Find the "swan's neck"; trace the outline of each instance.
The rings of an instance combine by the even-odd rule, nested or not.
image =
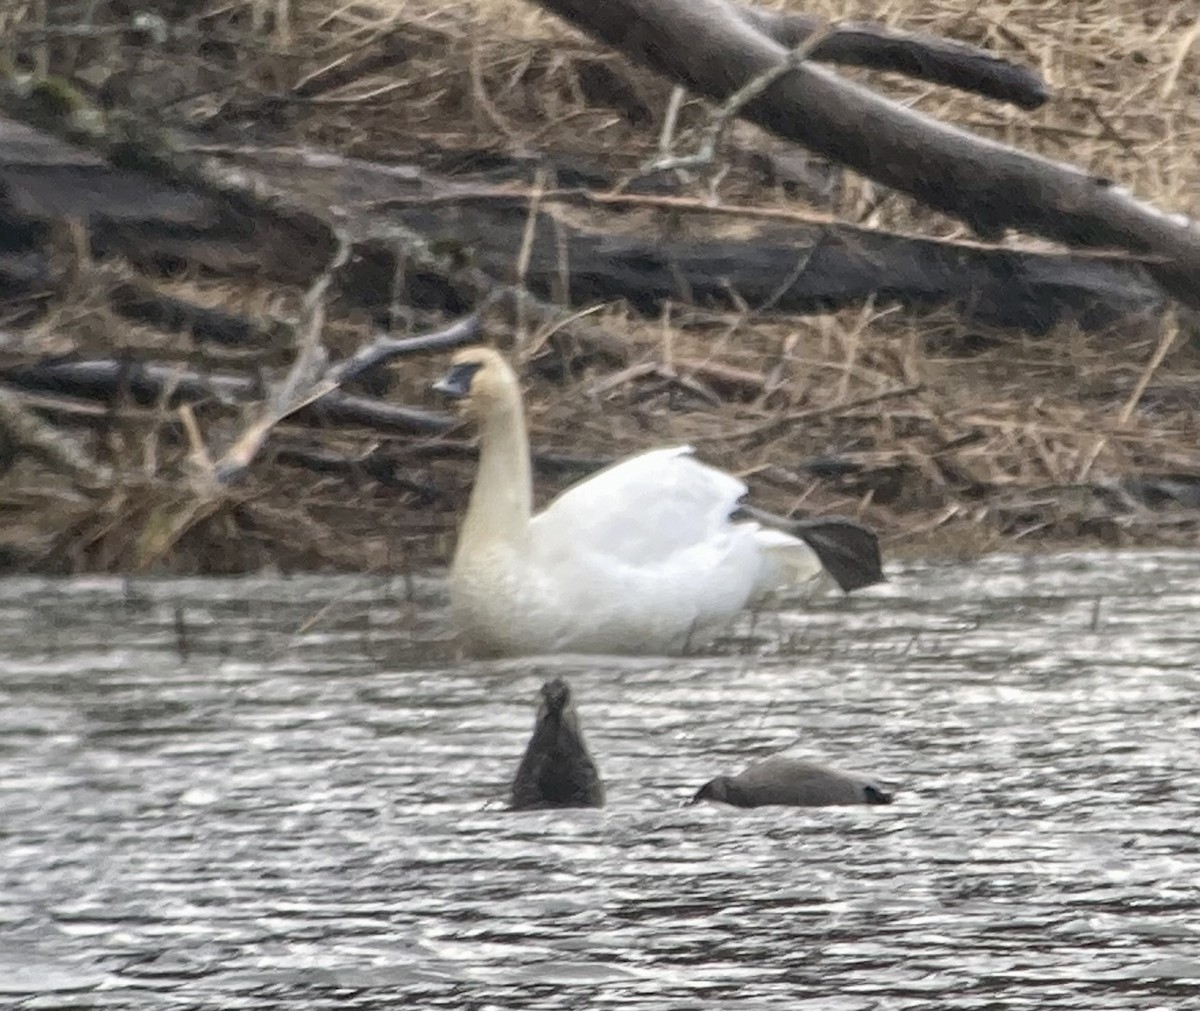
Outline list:
[[[484,419],[480,432],[480,460],[476,479],[471,495],[456,554],[456,561],[476,552],[496,547],[517,546],[527,537],[532,505],[532,491],[528,439],[521,405],[518,401],[500,406]]]

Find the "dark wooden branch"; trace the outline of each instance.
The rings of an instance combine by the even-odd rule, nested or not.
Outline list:
[[[478,446],[472,442],[439,440],[432,442],[412,444],[400,449],[377,447],[365,454],[354,456],[324,448],[285,442],[275,447],[272,457],[279,462],[319,473],[341,476],[350,479],[365,477],[375,480],[386,487],[402,488],[418,492],[427,492],[432,489],[409,475],[415,464],[442,459],[458,459],[471,462],[478,460]],[[535,472],[540,476],[561,479],[578,479],[593,473],[614,462],[611,458],[579,457],[533,450],[531,460]],[[439,492],[436,497],[446,497]]]
[[[560,225],[569,266],[568,298],[576,306],[622,299],[643,313],[656,314],[668,300],[737,309],[744,304],[758,311],[809,313],[859,305],[868,297],[917,310],[947,307],[971,324],[1018,329],[1039,335],[1068,320],[1089,331],[1104,330],[1133,316],[1156,317],[1166,305],[1162,291],[1146,277],[1145,265],[1133,258],[1051,254],[925,239],[832,223],[776,227],[758,240],[683,241],[636,235],[608,236]],[[491,273],[507,270],[524,229],[529,197],[521,193],[482,191],[436,208],[424,200],[391,209],[411,227],[437,235],[453,231],[478,263],[480,299],[498,291]],[[119,285],[109,303],[118,314],[170,330],[188,332],[194,341],[240,347],[285,348],[284,328],[156,292],[149,284]],[[340,297],[349,304],[383,315],[393,296],[394,254],[390,248],[366,243],[355,263],[347,266]],[[411,270],[405,274],[405,297],[425,310],[459,312],[479,303],[470,293],[431,271]],[[561,276],[557,240],[548,218],[538,222],[525,289],[548,302],[557,295]],[[44,291],[46,270],[31,268],[29,286],[13,274],[8,297]],[[592,203],[597,194],[560,192],[543,196],[543,202]],[[556,355],[532,364],[538,373],[556,375]],[[611,363],[622,361],[615,353],[603,356]]]
[[[421,507],[436,503],[449,507],[453,506],[444,492],[433,483],[411,476],[407,471],[411,468],[396,458],[385,458],[374,452],[360,456],[352,456],[322,447],[290,444],[274,445],[270,455],[274,463],[303,469],[313,473],[340,477],[352,482],[374,481],[386,488],[409,492],[417,497],[416,506]]]
[[[349,213],[397,223],[431,243],[449,245],[465,263],[450,271],[412,260],[404,266],[402,298],[416,309],[458,315],[492,298],[500,315],[549,329],[560,326],[564,312],[554,304],[566,275],[568,300],[575,306],[623,298],[643,312],[656,313],[667,300],[785,312],[812,312],[859,304],[869,296],[919,309],[947,305],[974,323],[1042,332],[1067,319],[1089,329],[1106,328],[1132,314],[1157,313],[1163,301],[1141,265],[946,244],[829,223],[778,227],[748,241],[685,241],[635,233],[615,235],[586,231],[541,215],[522,288],[507,283],[526,227],[531,195],[461,178],[454,180],[348,158],[309,164],[304,156],[242,151],[238,164],[320,191],[332,174],[364,198]],[[20,157],[50,159],[35,166],[42,178],[32,195],[54,193],[60,161],[89,174],[74,198],[88,214],[94,252],[117,251],[136,262],[162,255],[186,258],[229,274],[249,270],[285,283],[308,283],[323,270],[333,248],[331,227],[315,215],[271,201],[201,191],[204,203],[191,231],[130,221],[125,193],[150,177],[110,165],[50,138],[47,154],[35,144]],[[188,303],[138,283],[116,286],[110,300],[114,310],[130,318],[191,333],[193,339],[234,344],[249,340],[282,347],[289,335],[277,326]],[[398,243],[366,238],[339,277],[339,299],[385,317],[396,295]],[[559,359],[625,363],[628,351],[621,339],[580,319],[568,324],[569,337],[539,364],[551,369]],[[39,254],[23,253],[11,263],[0,258],[0,289],[11,297],[44,292],[51,272]],[[655,199],[648,195],[602,193],[615,182],[594,166],[585,175],[595,186],[543,194],[543,208],[551,202],[597,203],[620,210],[614,199]],[[28,219],[0,206],[0,228],[7,219],[36,228],[53,210],[27,194],[19,200],[42,209]],[[0,183],[11,197],[25,192],[27,175],[11,174],[0,156]],[[114,177],[121,177],[116,211],[109,212],[107,192]],[[704,208],[682,206],[683,213],[705,213]]]
[[[72,216],[88,223],[93,254],[121,253],[137,265],[153,264],[156,258],[189,260],[229,273],[257,273],[285,283],[308,284],[324,270],[338,245],[331,220],[289,198],[286,182],[274,191],[261,179],[246,181],[241,172],[225,177],[210,168],[207,160],[177,146],[165,147],[105,134],[73,135],[70,142],[12,117],[32,114],[20,94],[0,79],[0,125],[0,231],[22,226],[30,244],[46,223]],[[621,339],[503,281],[513,260],[511,249],[502,270],[491,275],[468,263],[460,243],[450,240],[451,252],[443,253],[425,236],[384,225],[377,230],[387,238],[371,237],[371,221],[360,221],[355,253],[384,269],[373,299],[379,307],[392,304],[398,259],[405,259],[404,272],[418,278],[417,291],[409,291],[410,301],[454,315],[469,312],[486,300],[499,312],[520,320],[555,331],[550,343],[566,357],[624,363],[628,350]],[[162,315],[178,325],[182,306],[148,302],[127,289],[123,304],[129,315]],[[206,337],[235,339],[244,332],[229,318],[203,313],[185,325],[205,328]],[[131,148],[138,156],[139,168],[124,168],[105,159],[117,155],[129,160]],[[21,272],[8,273],[0,259],[0,290],[11,280],[20,283]],[[434,305],[421,301],[433,289]]]
[[[520,289],[503,283],[525,230],[531,196],[484,184],[440,179],[415,170],[401,182],[396,171],[353,160],[330,166],[325,160],[320,171],[341,173],[365,194],[380,198],[355,210],[376,219],[382,206],[404,227],[435,242],[452,241],[472,262],[448,274],[411,262],[403,272],[404,296],[415,308],[458,314],[494,297],[511,322],[523,298],[525,318],[550,327],[562,311],[548,304],[558,296],[565,271],[570,302],[577,305],[623,298],[645,313],[656,313],[667,299],[784,312],[812,312],[859,304],[869,296],[919,309],[947,305],[974,323],[1042,332],[1067,319],[1091,330],[1108,327],[1130,315],[1161,312],[1162,296],[1144,279],[1145,269],[1162,270],[1164,263],[1142,265],[941,243],[828,223],[776,228],[750,241],[687,242],[637,234],[611,236],[540,217],[523,289],[542,301],[532,304]],[[91,236],[99,252],[114,247],[133,259],[162,251],[207,262],[216,249],[240,250],[254,234],[253,268],[284,282],[307,282],[323,268],[330,228],[312,216],[245,199],[232,217],[214,195],[202,231],[154,234],[105,209],[109,176],[122,171],[83,157],[81,164],[96,171],[86,188],[92,208]],[[154,293],[148,284],[118,285],[112,296],[113,309],[131,318],[189,332],[197,339],[234,343],[249,339],[282,344],[280,328]],[[340,298],[384,316],[395,295],[397,244],[366,239],[340,278]],[[619,339],[577,320],[571,327],[580,344],[560,358],[599,356],[619,364],[627,352]],[[10,295],[43,290],[48,271],[24,253],[19,268],[0,276]],[[543,202],[614,200],[613,194],[583,189],[543,194]],[[294,161],[270,166],[286,175],[319,170]],[[0,174],[13,193],[20,189],[19,178]],[[223,261],[217,269],[238,271],[238,264]],[[48,179],[58,169],[41,166]]]
[[[623,298],[645,314],[657,313],[668,301],[776,312],[808,313],[861,304],[866,299],[918,309],[948,306],[973,323],[1042,333],[1068,319],[1089,330],[1104,329],[1131,316],[1158,314],[1166,302],[1160,290],[1144,278],[1144,265],[1114,257],[1052,255],[918,238],[828,222],[777,227],[750,241],[655,239],[636,234],[613,235],[579,230],[543,215],[535,232],[525,284],[534,293],[551,298],[561,275],[559,235],[566,235],[570,301],[579,304]],[[482,271],[504,271],[525,229],[530,197],[526,194],[461,190],[440,204],[426,194],[389,205],[409,227],[435,236],[451,228],[471,247]],[[357,293],[379,291],[387,279],[366,257],[350,268],[355,280],[346,290]],[[547,200],[590,202],[586,192],[573,195],[557,192]],[[412,276],[410,291],[420,298],[420,275]]]
[[[197,344],[213,344],[234,347],[264,347],[288,340],[287,328],[278,323],[265,323],[223,310],[208,307],[159,292],[150,283],[126,282],[116,286],[108,294],[110,306],[123,317],[166,331],[185,333]]]
[[[415,354],[454,349],[481,340],[482,320],[480,314],[475,314],[436,332],[402,338],[380,335],[352,355],[329,368],[325,377],[326,382],[336,385],[358,378],[380,366],[397,358]]]
[[[836,32],[820,42],[809,55],[812,60],[893,72],[1012,103],[1023,109],[1036,109],[1048,99],[1049,91],[1038,73],[970,44],[920,33],[902,32],[874,22],[841,22]],[[788,49],[795,49],[822,27],[822,19],[809,15],[765,10],[753,7],[736,7],[737,14],[749,25]]]
[[[808,61],[789,72],[741,110],[743,117],[969,223],[984,237],[997,237],[1011,227],[1065,242],[1096,247],[1115,247],[1160,258],[1147,268],[1172,295],[1191,306],[1200,306],[1200,227],[1133,198],[1110,180],[973,135],[920,114]],[[542,6],[633,59],[700,94],[720,101],[787,59],[787,49],[755,29],[725,0],[558,0],[536,0]]]
[[[18,389],[71,396],[113,404],[125,395],[138,404],[149,405],[165,400],[170,407],[214,401],[229,405],[252,403],[261,398],[262,389],[252,378],[228,373],[205,373],[185,367],[162,363],[123,361],[109,358],[37,363],[0,368],[0,379]],[[453,417],[385,403],[374,399],[334,391],[296,414],[296,419],[310,425],[363,426],[379,430],[415,434],[433,434],[447,431],[456,424]]]
[[[569,301],[576,305],[623,298],[645,313],[657,313],[667,300],[785,312],[813,312],[860,304],[869,297],[918,309],[947,305],[972,323],[1042,333],[1068,320],[1090,330],[1107,328],[1132,316],[1161,313],[1165,301],[1160,290],[1146,278],[1143,264],[1118,257],[1067,256],[903,236],[836,222],[814,215],[810,224],[779,217],[763,235],[747,240],[690,240],[586,231],[542,214],[536,230],[524,287],[545,300],[556,298],[566,260]],[[399,186],[395,169],[357,160],[342,167],[358,190],[379,198],[356,209],[376,219],[386,214],[414,231],[434,237],[454,235],[485,277],[502,277],[511,270],[513,251],[521,245],[531,205],[531,192],[464,177],[447,179],[413,168]],[[618,209],[628,204],[684,214],[739,213],[737,208],[708,208],[667,195],[604,192],[616,183],[599,166],[573,167],[570,175],[590,179],[595,187],[543,191],[540,204],[576,203]],[[368,246],[347,270],[344,297],[366,307],[387,303],[395,269],[389,250]],[[462,297],[438,276],[413,269],[405,274],[408,298],[418,307],[455,309]],[[301,155],[286,162],[296,179],[314,170]]]

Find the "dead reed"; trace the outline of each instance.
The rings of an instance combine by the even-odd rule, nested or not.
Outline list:
[[[1128,480],[1200,474],[1196,322],[1184,316],[1091,335],[1069,327],[1041,337],[969,331],[947,314],[921,316],[874,306],[803,318],[678,305],[649,320],[620,305],[598,306],[596,320],[628,342],[628,367],[590,369],[562,380],[531,377],[528,392],[533,440],[540,450],[600,459],[667,442],[691,441],[705,458],[745,477],[757,502],[776,511],[836,512],[858,517],[880,529],[889,552],[975,552],[1030,544],[1194,542],[1197,510],[1157,510]],[[520,0],[378,0],[350,5],[324,0],[239,0],[202,4],[187,18],[172,18],[173,4],[150,4],[178,34],[164,42],[115,30],[120,19],[104,2],[39,5],[0,1],[0,36],[31,42],[37,63],[131,111],[207,135],[214,147],[306,145],[354,157],[453,168],[495,152],[535,151],[600,160],[613,171],[630,170],[654,153],[670,88]],[[834,20],[867,19],[962,39],[1040,68],[1055,97],[1033,113],[888,75],[857,74],[932,116],[1115,179],[1168,211],[1200,212],[1200,19],[1193,1],[1092,0],[1067,4],[894,0],[883,5],[817,0],[801,9]],[[243,488],[173,541],[152,565],[179,571],[230,571],[273,562],[286,567],[397,568],[442,557],[473,466],[412,437],[348,430],[320,433],[321,447],[353,460],[387,457],[394,480],[382,482],[365,462],[357,473],[317,474],[267,453]],[[111,487],[69,493],[42,461],[9,461],[0,562],[12,568],[121,570],[136,564],[157,506],[185,495],[186,440],[167,408],[126,404],[95,414],[80,406],[71,424],[93,454],[122,475]],[[287,347],[200,352],[186,337],[113,317],[102,293],[138,274],[132,265],[63,256],[64,281],[49,311],[16,332],[5,358],[120,350],[212,368],[273,369],[288,361]],[[293,314],[303,292],[247,276],[184,271],[156,282],[163,291],[270,322]],[[856,223],[944,237],[965,237],[965,227],[848,173],[821,212]],[[751,227],[740,220],[589,206],[560,212],[595,230],[733,234]],[[746,171],[736,159],[718,191],[723,199],[782,211],[814,209]],[[390,395],[407,405],[437,407],[425,389],[440,363],[421,359],[394,368]],[[324,342],[347,352],[369,338],[371,322],[350,311],[330,313]],[[493,333],[520,358],[535,356],[545,335],[534,325],[523,334]],[[780,149],[782,142],[739,124],[734,147]],[[312,432],[284,424],[277,449],[313,444]],[[692,100],[682,109],[683,145],[707,112]],[[571,475],[546,471],[538,492],[547,497]],[[1045,244],[1015,233],[1002,241],[1023,249]],[[231,421],[217,412],[204,422],[217,435]],[[11,41],[8,62],[26,59]]]

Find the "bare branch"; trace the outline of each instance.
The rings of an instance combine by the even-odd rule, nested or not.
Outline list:
[[[318,362],[324,362],[324,349],[312,335],[322,314],[315,310],[309,321],[310,332],[304,337],[305,353],[297,361],[284,384],[263,407],[258,416],[214,465],[214,479],[221,484],[232,483],[242,476],[261,448],[271,430],[281,421],[298,411],[333,393],[345,381],[392,358],[421,349],[455,346],[478,338],[481,322],[478,316],[469,317],[436,334],[423,335],[416,346],[410,341],[381,336],[348,359],[332,367],[324,368],[319,375],[311,375]],[[331,263],[331,271],[337,268]]]
[[[832,25],[815,30],[799,45],[788,53],[785,61],[765,70],[751,79],[726,98],[717,110],[703,133],[701,143],[693,155],[661,157],[645,167],[643,172],[711,167],[716,157],[716,151],[731,120],[737,116],[744,107],[760,95],[780,78],[802,64],[821,45],[838,34],[840,26]],[[668,146],[665,136],[660,142],[660,147]]]
[[[876,22],[840,22],[838,31],[814,46],[809,55],[812,60],[893,72],[1012,103],[1021,108],[1030,110],[1040,107],[1049,97],[1047,86],[1038,73],[980,48],[958,41],[920,33],[902,32]],[[821,28],[821,20],[811,15],[761,9],[756,7],[737,7],[738,15],[755,29],[789,49],[797,48]]]
[[[250,377],[228,373],[207,373],[159,362],[134,363],[110,358],[41,362],[36,364],[8,366],[0,369],[0,380],[19,388],[109,403],[126,394],[140,404],[155,404],[167,393],[170,406],[217,402],[229,405],[254,401],[260,393],[258,384]],[[325,394],[319,402],[297,410],[295,420],[325,426],[361,426],[381,431],[415,434],[437,434],[452,428],[455,420],[447,415],[386,403],[373,398],[336,391]]]
[[[35,457],[54,470],[68,476],[78,487],[94,489],[105,487],[114,479],[110,468],[98,463],[69,436],[57,431],[35,416],[26,406],[17,392],[8,387],[0,385],[0,434],[9,444],[11,449],[19,449]]]
[[[995,238],[1011,227],[1077,245],[1117,247],[1163,258],[1146,267],[1175,298],[1200,307],[1200,228],[1180,215],[1170,215],[1132,197],[1126,190],[1075,167],[1023,152],[940,123],[808,61],[788,72],[741,110],[747,119],[971,224],[984,238]],[[698,93],[719,101],[786,60],[786,49],[754,29],[726,0],[558,0],[538,0],[539,4],[643,64]]]

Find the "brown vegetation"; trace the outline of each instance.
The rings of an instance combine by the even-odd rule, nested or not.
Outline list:
[[[397,334],[429,332],[487,300],[487,335],[524,362],[543,497],[603,460],[652,445],[689,440],[705,458],[747,477],[755,502],[780,513],[853,515],[881,531],[886,551],[970,553],[1031,543],[1194,543],[1200,500],[1196,316],[1161,299],[1121,322],[1060,321],[1048,332],[984,326],[965,304],[936,308],[856,296],[832,311],[747,303],[738,292],[696,300],[687,285],[652,304],[582,298],[568,256],[538,258],[578,235],[667,243],[795,242],[799,228],[846,226],[957,241],[973,239],[962,223],[853,173],[799,157],[800,150],[744,122],[730,129],[715,190],[723,211],[708,207],[714,180],[696,175],[623,203],[567,199],[566,190],[604,191],[655,155],[672,85],[579,34],[528,2],[484,0],[448,5],[383,0],[345,5],[323,0],[51,4],[0,1],[8,65],[47,84],[0,109],[51,129],[87,109],[109,111],[101,147],[120,166],[105,184],[106,215],[70,206],[66,187],[38,189],[48,170],[6,176],[0,205],[30,236],[0,252],[0,467],[1,562],[10,569],[232,571],[260,566],[394,569],[442,557],[472,471],[466,433],[406,430],[315,408],[307,415],[276,411],[285,377],[313,379],[323,363],[298,376],[308,337],[340,356],[369,344],[381,323]],[[1123,0],[1061,5],[894,2],[876,6],[818,0],[803,11],[828,20],[865,19],[967,41],[1044,74],[1052,98],[1033,112],[887,73],[838,70],[949,124],[1112,178],[1168,213],[1196,213],[1200,191],[1200,19],[1191,0],[1145,5]],[[250,377],[258,393],[183,397],[170,384],[139,396],[127,371],[110,394],[18,384],[15,372],[60,356],[185,366],[195,374]],[[409,166],[439,178],[496,179],[520,198],[482,232],[514,225],[517,242],[454,235],[462,202],[406,207],[376,171],[344,159]],[[360,377],[348,393],[430,412],[443,410],[427,390],[441,360],[427,354]],[[362,212],[375,229],[344,272],[322,273],[347,206]],[[710,111],[694,98],[683,105],[676,149],[687,149]],[[983,248],[1063,255],[1049,241],[1009,232]],[[217,465],[269,420],[234,481]],[[82,149],[54,156],[55,172],[90,173]],[[544,301],[500,300],[499,283],[526,282]],[[251,188],[276,217],[237,202],[222,187]],[[150,170],[159,185],[120,189],[128,170]],[[431,222],[424,253],[414,251],[413,224]],[[315,279],[331,286],[318,307],[304,301]],[[148,165],[146,137],[171,153]],[[566,313],[552,307],[567,292],[575,303]]]

